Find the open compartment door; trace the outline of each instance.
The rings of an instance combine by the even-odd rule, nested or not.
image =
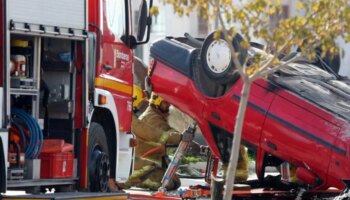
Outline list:
[[[76,0],[8,0],[7,3],[10,11],[8,14],[8,19],[10,23],[10,29],[13,31],[28,31],[43,34],[55,34],[69,36],[81,36],[86,35],[87,9],[86,1]]]

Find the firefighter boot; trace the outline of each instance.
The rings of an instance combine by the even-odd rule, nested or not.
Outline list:
[[[154,191],[157,191],[158,189],[161,185],[162,184],[158,181],[154,181],[148,178],[149,179],[144,180],[143,182],[136,185],[136,187],[147,189]]]
[[[147,177],[155,171],[156,167],[155,165],[145,165],[147,166],[143,166],[141,169],[135,170],[125,183],[118,183],[118,187],[119,187],[122,189],[128,189],[133,186],[137,186],[137,185],[142,183],[146,178],[144,177]]]

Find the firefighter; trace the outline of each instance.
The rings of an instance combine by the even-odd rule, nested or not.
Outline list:
[[[238,182],[241,181],[245,181],[248,179],[249,171],[249,162],[248,157],[247,148],[242,145],[240,145],[239,153],[239,157],[238,161],[237,166],[235,177],[235,178]]]
[[[135,158],[134,171],[125,184],[119,184],[122,189],[129,188],[132,186],[153,190],[157,190],[161,185],[161,181],[167,168],[168,159],[166,153],[165,145],[178,145],[182,138],[181,133],[170,127],[167,120],[170,104],[162,98],[153,92],[149,101],[149,105],[145,111],[138,118],[134,114],[132,121],[132,131],[136,136],[137,144],[135,150]],[[180,179],[175,175],[167,186],[166,190],[172,190],[177,189],[180,185]]]
[[[245,146],[241,145],[240,144],[239,155],[236,172],[235,175],[235,180],[238,182],[246,181],[248,179],[249,173],[249,163],[247,149]],[[224,164],[223,167],[224,172],[224,176],[226,176],[228,165],[229,164]]]

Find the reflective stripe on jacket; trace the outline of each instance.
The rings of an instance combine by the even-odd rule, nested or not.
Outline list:
[[[168,125],[167,119],[167,115],[152,106],[148,106],[144,113],[139,117],[139,119],[135,116],[133,116],[132,125],[132,132],[136,135],[137,145],[135,149],[135,153],[137,158],[135,162],[135,169],[138,169],[143,166],[153,163],[157,164],[158,167],[162,162],[162,157],[166,156],[166,150],[164,149],[159,150],[152,153],[143,158],[142,157],[145,153],[159,146],[170,145],[175,145],[180,143],[181,139],[181,133],[180,133]]]

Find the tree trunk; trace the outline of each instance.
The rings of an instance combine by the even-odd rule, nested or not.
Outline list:
[[[224,199],[227,200],[231,200],[232,198],[232,193],[234,181],[237,165],[239,154],[240,145],[241,141],[241,137],[244,119],[250,90],[251,84],[248,77],[243,77],[244,82],[243,85],[241,96],[238,113],[237,113],[234,131],[234,136],[233,138],[231,151],[230,160],[227,171],[226,183],[226,187],[224,195]]]

